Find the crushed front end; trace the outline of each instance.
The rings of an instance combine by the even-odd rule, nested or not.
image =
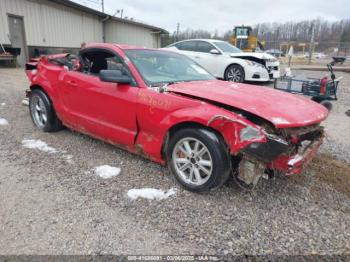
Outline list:
[[[207,124],[215,129],[220,131],[223,135],[229,148],[232,159],[232,168],[233,172],[238,179],[248,185],[256,185],[260,178],[265,174],[272,175],[270,174],[282,173],[288,175],[299,174],[303,170],[316,154],[324,138],[324,130],[320,123],[301,127],[285,128],[277,128],[273,126],[265,121],[260,121],[240,115],[242,117],[234,119],[227,117],[216,116]]]
[[[272,174],[277,172],[286,174],[287,175],[299,174],[309,163],[316,154],[322,143],[324,138],[324,128],[318,124],[304,127],[280,129],[264,129],[266,139],[266,143],[257,142],[251,143],[240,151],[240,160],[237,174],[238,178],[247,184],[256,184],[260,177],[265,173]]]

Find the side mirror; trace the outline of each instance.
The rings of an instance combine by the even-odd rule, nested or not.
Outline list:
[[[123,84],[130,84],[132,80],[130,76],[124,74],[119,70],[101,70],[99,73],[99,77],[101,81],[105,82],[109,82]]]
[[[217,49],[214,49],[210,50],[211,55],[212,54],[219,55],[221,54],[220,51],[217,50]]]

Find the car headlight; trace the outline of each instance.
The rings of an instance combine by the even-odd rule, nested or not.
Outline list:
[[[263,65],[256,62],[247,60],[246,63],[247,61],[248,65],[253,66],[264,68],[264,66]]]
[[[267,62],[277,62],[279,61],[275,58],[265,58],[264,60]]]

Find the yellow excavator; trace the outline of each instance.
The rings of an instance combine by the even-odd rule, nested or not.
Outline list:
[[[229,40],[231,44],[239,48],[245,52],[254,52],[257,50],[264,50],[265,42],[259,42],[257,36],[252,35],[252,27],[248,26],[236,26],[233,31],[235,31],[234,32],[233,36]]]

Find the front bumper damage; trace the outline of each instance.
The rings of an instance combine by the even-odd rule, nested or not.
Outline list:
[[[288,175],[299,174],[306,167],[316,154],[322,143],[324,138],[324,131],[322,126],[316,125],[285,129],[273,130],[272,129],[268,132],[263,128],[254,124],[249,124],[243,119],[234,119],[223,116],[215,116],[208,122],[208,126],[220,131],[223,135],[228,146],[232,159],[233,174],[237,175],[237,178],[248,185],[255,185],[264,174],[272,174],[276,172]]]
[[[266,62],[266,68],[268,71],[269,76],[271,80],[276,79],[280,77],[280,71],[279,62]]]
[[[260,142],[248,144],[241,152],[242,157],[239,165],[237,174],[238,178],[246,184],[255,186],[261,177],[265,174],[275,174],[276,172],[288,175],[300,174],[316,155],[324,139],[324,133],[323,128],[320,127],[307,133],[299,133],[299,136],[293,137],[297,140],[290,139],[286,140],[278,136],[265,133],[266,137],[266,142],[262,143]]]
[[[288,175],[300,174],[303,170],[311,161],[315,156],[324,140],[324,136],[322,136],[316,140],[312,142],[307,146],[300,150],[297,154],[289,156],[287,155],[282,155],[280,156],[270,163],[268,165],[269,168],[274,170],[283,171]]]

